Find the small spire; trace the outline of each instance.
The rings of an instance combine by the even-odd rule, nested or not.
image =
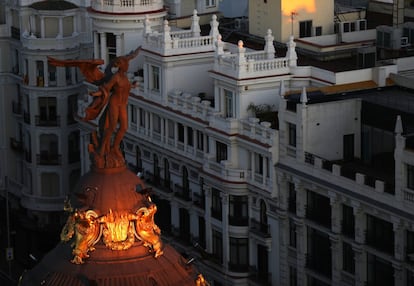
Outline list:
[[[201,27],[200,29],[199,21],[200,17],[197,15],[197,11],[198,10],[194,9],[192,19],[192,26],[191,24],[192,36],[195,37],[199,37],[201,32]]]
[[[403,132],[402,122],[401,117],[402,116],[398,115],[396,120],[395,129],[395,133],[398,134],[402,134]]]
[[[270,59],[274,58],[275,54],[275,50],[273,42],[274,40],[274,36],[273,38],[271,29],[268,29],[265,38],[265,45],[264,49],[267,55],[268,59]]]
[[[296,45],[296,44],[294,41],[294,37],[290,35],[289,40],[287,43],[287,47],[288,49],[286,54],[286,58],[288,58],[290,67],[296,67],[297,65],[297,54],[295,49]]]
[[[303,86],[302,91],[300,98],[300,102],[304,105],[306,105],[306,104],[308,101],[306,87],[304,87]]]

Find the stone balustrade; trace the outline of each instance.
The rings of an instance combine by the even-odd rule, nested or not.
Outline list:
[[[82,34],[75,33],[68,37],[44,38],[34,36],[36,35],[23,34],[21,38],[21,42],[23,47],[34,50],[49,50],[53,49],[58,50],[62,50],[74,48],[80,45]]]
[[[91,5],[92,9],[103,12],[116,13],[144,13],[150,11],[155,11],[163,9],[163,1],[159,0],[92,0]]]

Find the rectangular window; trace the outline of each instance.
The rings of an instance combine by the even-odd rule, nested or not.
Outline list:
[[[39,105],[39,111],[40,121],[49,121],[47,120],[55,121],[57,117],[57,101],[55,97],[39,97],[38,103]]]
[[[205,221],[204,217],[200,216],[199,215],[198,220],[199,224],[198,231],[199,240],[198,241],[199,245],[204,249],[206,248],[206,230]]]
[[[161,131],[161,119],[158,115],[154,114],[153,115],[153,130],[158,133],[162,132]]]
[[[346,205],[342,205],[342,234],[343,234],[352,238],[354,238],[355,230],[355,219],[352,207]]]
[[[177,124],[178,126],[177,125],[178,129],[178,141],[184,143],[184,128],[183,124],[179,123]]]
[[[312,20],[307,20],[309,21],[303,21],[299,22],[300,33],[299,37],[301,38],[306,37],[311,37],[312,35]]]
[[[296,195],[295,184],[291,182],[288,183],[289,191],[289,195],[288,199],[289,199],[288,205],[288,209],[290,213],[296,214]]]
[[[197,149],[203,151],[204,149],[204,134],[199,130],[197,130]]]
[[[193,130],[191,127],[187,127],[187,145],[192,146],[194,145]]]
[[[289,246],[295,248],[296,248],[297,244],[296,229],[296,225],[294,221],[293,220],[289,220]]]
[[[236,238],[230,237],[230,256],[229,267],[232,271],[241,272],[246,272],[248,269],[249,264],[248,245],[248,239],[246,238]]]
[[[151,74],[150,89],[153,91],[159,92],[160,90],[160,68],[156,66],[151,66]]]
[[[307,218],[326,227],[330,229],[331,227],[331,208],[330,201],[329,197],[324,196],[312,191],[307,190],[307,197],[306,214],[306,218]]]
[[[214,188],[212,190],[211,213],[212,217],[216,218],[217,219],[222,220],[222,207],[220,191]]]
[[[366,244],[375,248],[378,250],[388,253],[392,255],[394,254],[394,236],[393,225],[392,223],[376,217],[371,215],[367,214],[367,221],[366,240]]]
[[[295,267],[290,266],[289,269],[289,286],[297,286],[297,271]]]
[[[406,256],[408,262],[414,263],[414,232],[412,231],[406,230],[406,246],[405,248],[406,252]]]
[[[140,127],[145,127],[145,113],[144,109],[140,108],[139,109],[140,121],[139,123]]]
[[[168,120],[168,138],[173,139],[174,137],[174,122],[170,120]]]
[[[288,123],[288,136],[289,134],[288,140],[288,144],[293,147],[296,147],[296,125],[291,123]]]
[[[343,242],[343,251],[342,255],[343,259],[343,270],[349,273],[354,274],[355,272],[355,266],[354,251],[351,244],[349,244],[345,242]]]
[[[135,106],[131,105],[129,105],[130,113],[131,122],[136,124],[137,123],[137,119]]]
[[[56,68],[56,66],[50,65],[48,65],[48,66],[48,70],[49,76],[48,78],[49,82],[49,86],[53,86],[53,87],[57,86]]]
[[[213,229],[212,232],[212,254],[215,260],[220,264],[222,264],[223,256],[223,244],[222,233],[218,231]]]
[[[239,226],[244,226],[248,225],[248,197],[246,196],[238,196],[230,195],[229,198],[229,224]]]
[[[225,103],[224,109],[225,113],[225,117],[230,118],[234,117],[233,97],[233,93],[230,91],[225,89],[224,91]]]
[[[322,26],[319,26],[315,28],[315,36],[321,36],[322,34]]]
[[[205,0],[205,4],[207,8],[208,7],[216,6],[216,0]]]
[[[220,163],[221,161],[226,160],[227,160],[227,145],[218,141],[216,141],[216,162]]]
[[[255,153],[255,173],[258,174],[263,175],[263,156],[260,154]]]
[[[359,30],[366,30],[366,21],[362,20],[364,21],[359,21]]]
[[[343,32],[350,32],[350,23],[343,23]]]

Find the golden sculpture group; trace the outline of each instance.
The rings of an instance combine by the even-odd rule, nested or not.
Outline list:
[[[112,250],[127,250],[133,245],[136,239],[143,242],[144,246],[148,247],[150,251],[154,253],[154,257],[156,258],[163,254],[162,247],[162,242],[160,238],[161,231],[154,221],[154,215],[157,210],[156,204],[152,203],[148,195],[147,207],[141,207],[135,213],[119,212],[114,212],[110,209],[108,213],[100,216],[93,210],[83,210],[73,209],[69,201],[65,201],[65,211],[70,213],[66,223],[61,233],[61,240],[66,242],[74,238],[72,245],[74,258],[70,261],[76,264],[80,264],[84,263],[84,259],[89,257],[88,252],[95,250],[94,246],[102,237],[105,245]]]

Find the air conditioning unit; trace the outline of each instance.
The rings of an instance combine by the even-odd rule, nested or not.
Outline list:
[[[401,37],[401,45],[400,43],[401,48],[405,47],[410,46],[409,40],[408,37]]]

